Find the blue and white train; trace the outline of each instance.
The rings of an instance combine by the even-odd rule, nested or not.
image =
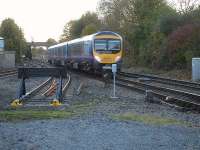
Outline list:
[[[119,71],[121,67],[123,47],[122,43],[123,43],[122,37],[118,34],[114,32],[108,31],[102,31],[91,35],[86,36],[70,41],[62,43],[52,46],[48,48],[48,62],[52,64],[59,65],[65,65],[69,66],[83,70],[87,70],[85,71],[92,70],[101,71],[111,69],[111,65],[113,64],[117,64]]]

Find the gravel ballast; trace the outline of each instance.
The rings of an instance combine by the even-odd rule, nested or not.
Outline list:
[[[162,127],[156,126],[151,126],[140,123],[134,122],[124,122],[114,121],[104,118],[99,118],[87,117],[85,118],[81,118],[65,120],[39,121],[26,122],[18,123],[0,123],[1,128],[0,133],[0,149],[8,150],[13,149],[27,150],[28,149],[41,149],[46,150],[51,149],[66,150],[64,149],[75,150],[79,149],[86,150],[93,150],[95,149],[100,150],[104,149],[117,150],[129,150],[133,149],[142,150],[147,150],[151,149],[156,150],[167,150],[171,149],[182,150],[186,149],[199,150],[200,146],[200,134],[199,136],[200,130],[196,129],[174,126],[166,126]]]
[[[66,150],[64,149],[75,150],[80,149],[91,150],[95,149],[100,150],[130,150],[134,149],[141,150],[170,150],[200,150],[200,115],[193,112],[181,112],[173,108],[163,105],[145,102],[144,97],[145,96],[138,93],[121,87],[117,87],[117,93],[118,99],[111,99],[112,93],[112,85],[104,85],[102,82],[77,75],[72,75],[72,83],[65,95],[65,100],[70,106],[92,102],[96,103],[88,111],[80,115],[71,117],[67,119],[41,120],[28,120],[12,122],[0,122],[0,149],[8,150],[13,149],[25,150],[30,149]],[[135,113],[141,115],[146,114],[159,117],[176,119],[176,120],[190,123],[190,125],[161,125],[147,124],[139,121],[121,120],[115,120],[110,116],[117,114],[122,114],[128,112]],[[0,90],[7,89],[7,93],[0,93],[1,100],[1,104],[6,104],[15,94],[18,82],[14,76],[1,81]],[[29,90],[33,86],[35,86],[46,80],[46,78],[39,78],[34,80],[30,79],[27,85]],[[81,83],[82,81],[83,85],[79,94],[77,94],[77,90]],[[6,87],[1,85],[7,83]]]

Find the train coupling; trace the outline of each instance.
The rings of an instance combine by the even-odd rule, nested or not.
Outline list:
[[[17,99],[15,100],[11,103],[12,108],[13,107],[17,107],[22,106],[22,101],[21,103],[19,99]]]
[[[55,99],[51,102],[51,106],[56,107],[58,107],[62,105],[60,101],[56,99]]]

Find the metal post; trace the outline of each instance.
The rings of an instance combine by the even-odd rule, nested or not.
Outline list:
[[[113,81],[113,95],[114,96],[110,97],[115,99],[119,97],[116,97],[116,79],[117,65],[115,64],[112,65]]]
[[[51,105],[55,107],[57,107],[63,104],[60,103],[63,102],[62,88],[62,78],[61,76],[58,85],[57,83],[58,87],[57,85],[56,98],[52,101]]]
[[[19,90],[16,95],[16,99],[12,101],[11,106],[14,107],[22,106],[22,96],[26,94],[26,93],[25,78],[23,77],[20,82],[19,86]]]
[[[113,97],[116,98],[116,73],[113,73]]]
[[[60,77],[59,81],[59,85],[57,89],[57,92],[56,97],[58,101],[59,99],[59,102],[62,102],[62,77]]]
[[[18,90],[17,95],[18,100],[19,99],[24,95],[26,94],[26,89],[25,82],[25,78],[23,77],[20,82],[19,92]]]

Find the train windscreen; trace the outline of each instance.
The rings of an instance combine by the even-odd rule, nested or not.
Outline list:
[[[120,49],[120,44],[121,46],[120,41],[121,40],[108,40],[108,50],[115,51],[119,51]]]
[[[120,40],[95,40],[95,50],[98,51],[119,51],[121,46],[121,44]]]
[[[107,41],[105,40],[95,40],[95,47],[96,51],[101,51],[104,50],[102,51],[107,50]]]

